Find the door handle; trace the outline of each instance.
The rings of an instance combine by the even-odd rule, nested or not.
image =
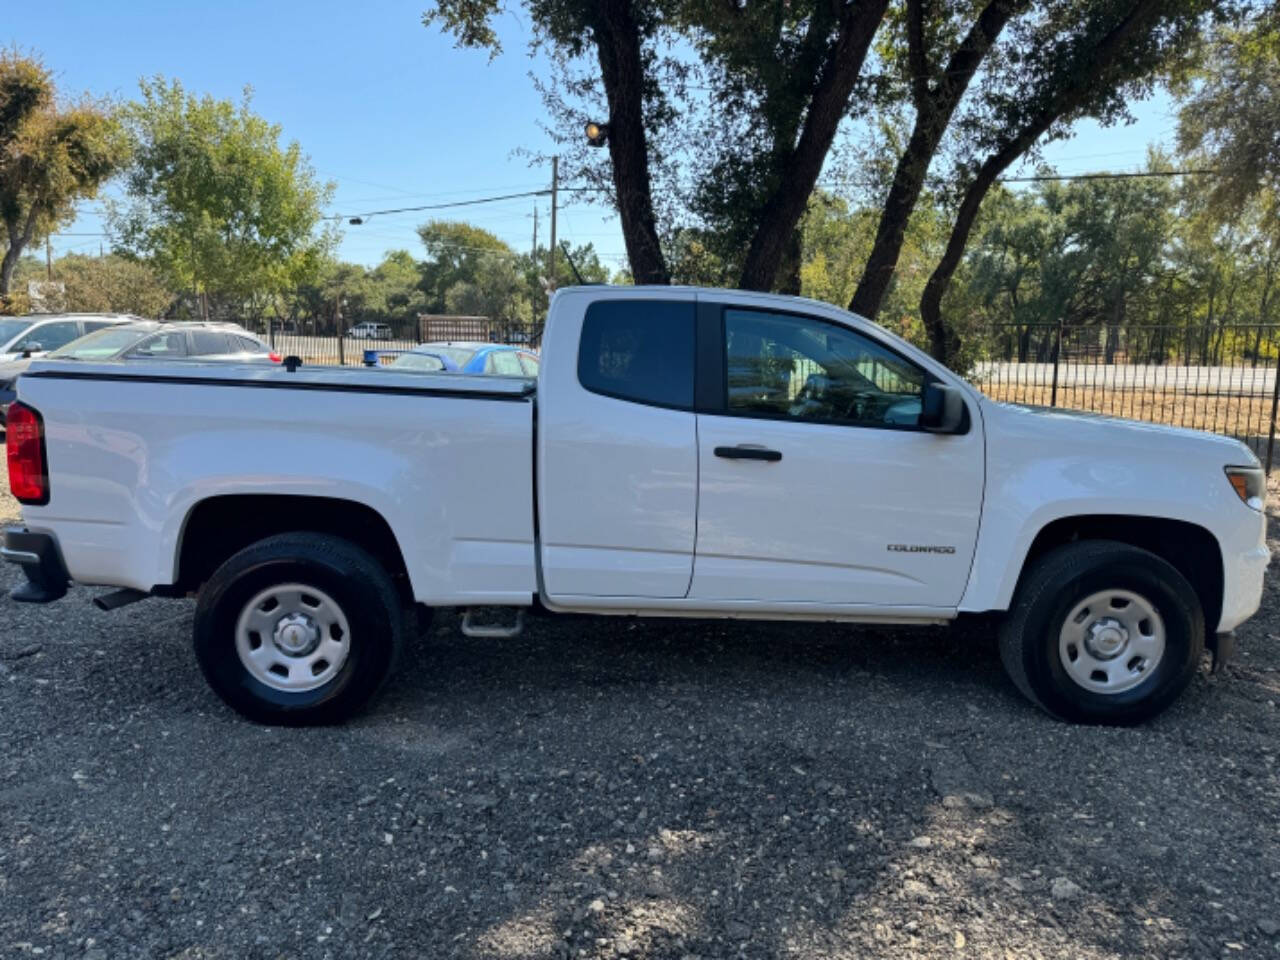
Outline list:
[[[714,448],[714,452],[717,457],[729,459],[754,460],[770,462],[776,462],[782,460],[782,452],[758,446],[739,445],[731,447],[721,446]]]

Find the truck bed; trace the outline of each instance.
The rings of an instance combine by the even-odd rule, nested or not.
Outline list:
[[[147,590],[177,582],[182,534],[194,506],[210,498],[243,497],[246,512],[264,508],[254,497],[266,491],[314,498],[318,510],[326,499],[353,499],[378,511],[395,533],[417,601],[434,604],[528,603],[536,589],[533,537],[533,382],[525,379],[393,372],[383,369],[303,368],[187,362],[97,363],[39,360],[19,382],[18,393],[44,416],[51,491],[49,504],[25,508],[26,526],[35,531],[55,525],[70,575],[76,582],[111,584]]]

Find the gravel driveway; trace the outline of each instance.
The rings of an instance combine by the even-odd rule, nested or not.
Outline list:
[[[1176,706],[1149,726],[1134,730],[1070,728],[1034,712],[1003,677],[988,629],[901,631],[667,621],[537,619],[518,641],[463,640],[451,615],[408,653],[400,673],[372,713],[341,729],[281,730],[241,722],[208,692],[189,651],[190,603],[154,600],[103,615],[80,588],[53,608],[0,605],[0,957],[733,957],[806,956],[1154,957],[1280,955],[1279,598],[1274,579],[1263,612],[1241,631],[1241,658],[1222,677],[1201,676]]]

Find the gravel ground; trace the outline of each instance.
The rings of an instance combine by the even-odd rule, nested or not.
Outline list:
[[[150,601],[103,615],[80,588],[53,608],[0,605],[0,956],[113,957],[861,957],[865,956],[1148,957],[1280,955],[1280,788],[1276,758],[1280,719],[1280,596],[1274,579],[1261,614],[1242,629],[1240,659],[1220,677],[1201,676],[1173,709],[1143,729],[1082,729],[1055,723],[1030,708],[1003,677],[988,628],[909,631],[626,620],[539,619],[516,641],[463,640],[449,615],[409,655],[372,713],[341,729],[261,729],[236,718],[206,689],[189,649],[190,602]]]

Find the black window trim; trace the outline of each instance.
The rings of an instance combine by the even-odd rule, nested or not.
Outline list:
[[[944,382],[940,377],[890,345],[849,325],[805,311],[753,304],[749,305],[719,299],[705,302],[709,312],[714,311],[719,321],[718,358],[720,382],[719,386],[718,407],[702,409],[698,412],[740,419],[756,419],[810,425],[920,433],[930,433],[927,429],[918,425],[872,423],[753,412],[739,412],[730,409],[728,403],[728,366],[725,312],[730,309],[739,311],[788,316],[805,321],[815,322],[850,332],[896,356],[905,363],[921,371],[924,378],[922,386]],[[964,419],[957,435],[968,433],[971,424],[966,401]],[[708,320],[707,327],[709,332],[712,323]],[[697,373],[703,372],[700,364]]]
[[[580,328],[578,340],[577,380],[580,387],[590,393],[633,404],[683,412],[747,419],[757,419],[798,424],[920,433],[930,433],[927,429],[918,425],[865,423],[753,412],[737,412],[729,410],[727,393],[728,373],[725,311],[730,309],[794,317],[801,320],[816,322],[851,332],[894,355],[923,374],[924,384],[945,383],[943,379],[891,345],[852,326],[806,311],[753,304],[744,304],[725,299],[699,297],[694,300],[649,297],[626,301],[633,302],[690,305],[694,306],[694,400],[691,406],[646,400],[589,386],[581,380],[580,361],[582,345]],[[966,399],[962,424],[956,435],[968,434],[971,424],[969,405]],[[592,300],[584,309],[583,326],[589,309],[601,300]]]
[[[575,376],[580,387],[590,393],[633,404],[690,413],[696,412],[698,392],[697,388],[699,368],[698,361],[698,300],[681,298],[646,297],[644,298],[602,298],[589,302],[584,310],[582,324],[579,329]],[[693,371],[694,401],[692,405],[666,403],[655,401],[638,399],[627,395],[590,386],[582,381],[581,370],[582,330],[585,326],[587,313],[594,305],[607,302],[652,303],[686,306],[693,309],[695,322],[694,337],[694,358]]]

